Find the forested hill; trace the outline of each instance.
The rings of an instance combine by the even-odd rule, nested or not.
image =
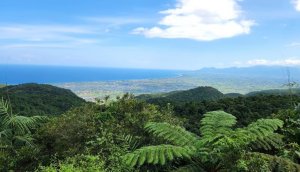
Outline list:
[[[267,95],[281,96],[294,95],[299,96],[300,94],[300,88],[286,89],[280,89],[266,90],[251,92],[245,95],[237,93],[232,93],[224,94],[218,90],[212,87],[198,87],[193,89],[180,91],[175,91],[167,93],[155,94],[146,94],[137,96],[138,99],[144,100],[151,103],[158,103],[156,102],[164,103],[171,102],[169,103],[174,103],[195,102],[206,101],[217,100],[225,98],[226,98],[249,97],[262,95],[269,96]]]
[[[28,116],[35,115],[58,115],[63,113],[73,107],[79,106],[86,101],[79,97],[69,90],[49,85],[41,84],[37,84],[31,83],[29,84],[25,84],[9,86],[4,87],[0,89],[0,98],[2,97],[6,100],[10,101],[14,112],[19,114]]]
[[[153,101],[158,100],[169,101],[174,102],[172,101],[179,102],[197,101],[210,100],[217,100],[225,97],[225,95],[218,90],[212,87],[198,87],[193,89],[181,91],[168,92],[170,93],[156,94],[150,95],[148,94],[137,96],[138,99],[140,99],[148,101]]]

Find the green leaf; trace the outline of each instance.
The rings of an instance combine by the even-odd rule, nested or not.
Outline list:
[[[143,147],[133,152],[128,154],[123,157],[125,163],[130,166],[140,166],[146,163],[151,164],[156,164],[161,163],[159,164],[164,165],[167,161],[171,161],[175,158],[190,158],[192,157],[194,153],[189,149],[185,147],[176,146],[170,145],[160,145],[158,146],[153,146]]]

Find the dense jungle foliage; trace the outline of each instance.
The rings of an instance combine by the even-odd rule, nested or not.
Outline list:
[[[148,102],[137,99],[132,94],[126,94],[116,100],[110,100],[108,96],[103,100],[92,103],[73,104],[71,108],[60,115],[36,116],[19,114],[14,110],[19,105],[11,106],[6,99],[0,100],[0,171],[13,171],[70,172],[74,171],[85,172],[96,172],[109,171],[113,172],[150,171],[237,171],[278,171],[295,172],[300,171],[300,109],[297,103],[300,102],[300,96],[261,95],[213,100],[182,102]],[[11,100],[11,104],[15,103]]]

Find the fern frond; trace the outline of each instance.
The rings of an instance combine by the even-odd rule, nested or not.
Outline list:
[[[209,138],[215,137],[219,135],[225,135],[231,132],[232,131],[231,127],[233,127],[236,123],[236,117],[235,117],[232,115],[223,111],[213,111],[205,114],[203,119],[201,120],[201,124],[200,131],[204,138],[205,137],[211,137]]]
[[[253,149],[258,149],[271,150],[273,148],[280,148],[283,143],[283,136],[279,134],[275,133],[273,133],[268,136],[264,137],[258,137],[255,141],[250,144]]]
[[[153,146],[143,147],[131,153],[129,153],[123,157],[125,163],[130,166],[132,167],[136,166],[140,166],[146,163],[151,164],[159,164],[163,165],[168,161],[170,161],[176,158],[191,158],[193,155],[193,151],[185,147],[182,147],[170,145],[161,145],[157,146]]]
[[[203,169],[203,168],[196,164],[191,164],[178,168],[172,172],[205,172],[207,171]]]
[[[238,129],[237,132],[243,134],[245,139],[248,139],[251,143],[251,141],[255,141],[259,139],[264,139],[270,136],[272,136],[277,129],[282,128],[284,122],[278,119],[260,119],[252,123],[246,127],[241,129]]]
[[[195,144],[198,140],[199,139],[198,136],[188,131],[183,128],[178,126],[174,126],[167,123],[159,123],[149,122],[151,123],[147,123],[145,127],[146,131],[155,135],[156,136],[161,137],[167,141],[175,145],[180,146],[194,146]]]
[[[120,136],[119,135],[118,139],[123,142],[127,144],[128,148],[128,149],[133,150],[135,150],[139,145],[139,141],[131,135],[129,134],[124,134]]]

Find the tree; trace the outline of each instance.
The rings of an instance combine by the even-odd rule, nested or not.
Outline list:
[[[280,119],[284,121],[284,125],[282,129],[280,131],[285,137],[285,141],[287,144],[281,149],[280,154],[282,156],[288,158],[297,163],[300,163],[300,107],[298,104],[295,109],[283,110],[282,110],[276,114],[273,115],[274,118],[276,118]]]
[[[261,119],[248,125],[247,127],[234,129],[233,128],[237,121],[233,115],[220,111],[207,112],[201,122],[201,126],[200,128],[201,136],[198,136],[180,127],[171,125],[167,123],[148,123],[145,127],[146,131],[151,133],[166,140],[166,143],[158,146],[146,146],[124,156],[125,163],[131,166],[141,166],[145,164],[158,164],[165,165],[169,161],[180,160],[184,160],[184,166],[179,166],[178,171],[220,171],[223,169],[232,169],[237,168],[236,163],[247,154],[250,153],[254,146],[259,147],[266,148],[278,145],[281,138],[279,134],[273,133],[279,128],[283,127],[283,122],[278,119]]]

